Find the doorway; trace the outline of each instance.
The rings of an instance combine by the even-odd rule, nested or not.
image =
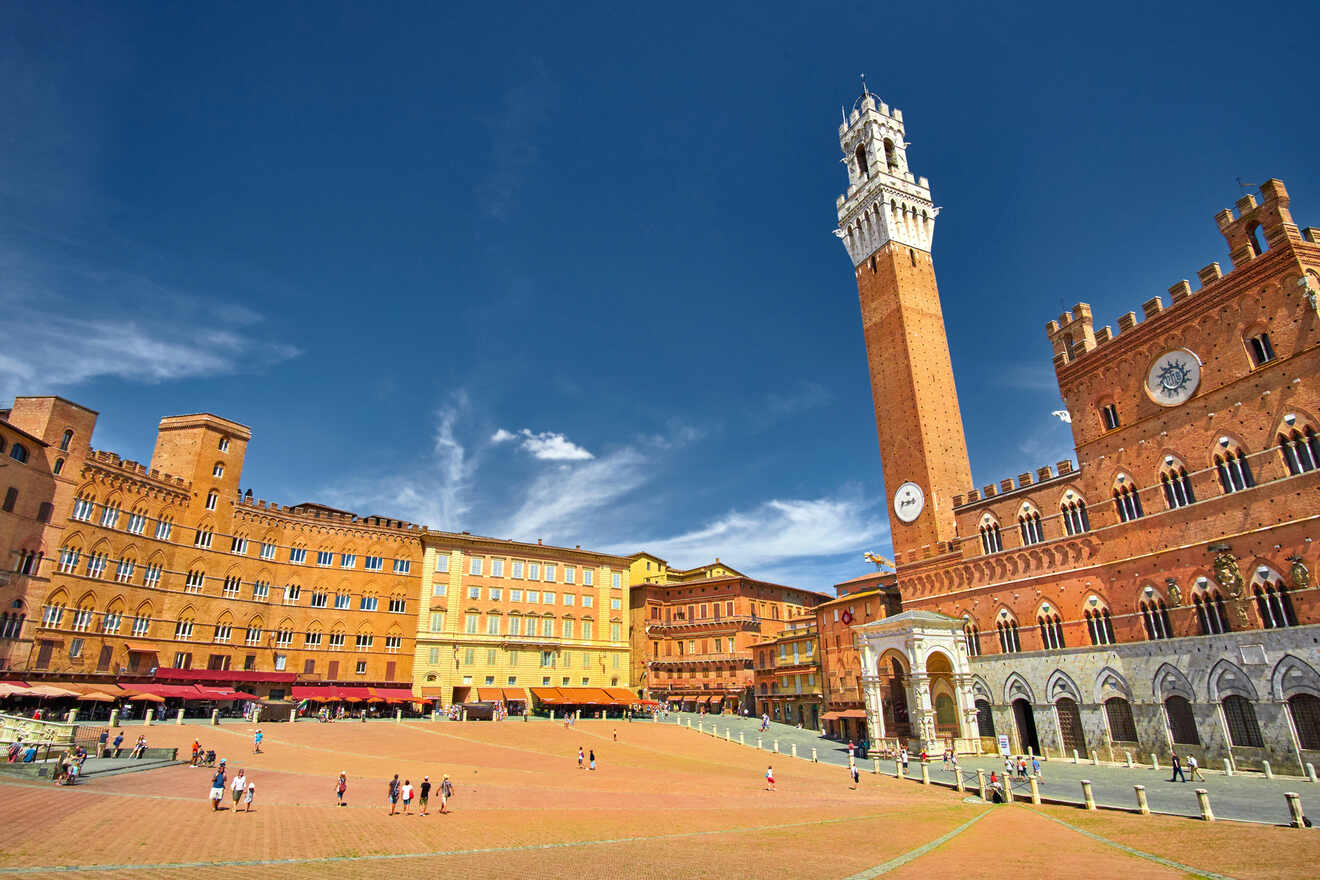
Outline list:
[[[1061,697],[1056,703],[1056,710],[1065,756],[1075,750],[1079,756],[1084,757],[1088,755],[1079,709],[1075,701],[1068,697]]]
[[[1041,754],[1033,710],[1031,705],[1024,697],[1013,700],[1012,707],[1021,749],[1036,755]]]

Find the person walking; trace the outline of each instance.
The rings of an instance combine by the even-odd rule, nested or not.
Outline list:
[[[419,793],[419,816],[426,816],[428,813],[428,808],[430,791],[432,786],[429,780],[429,776],[424,776],[423,782],[421,783]]]
[[[231,785],[233,808],[235,813],[237,813],[239,804],[242,797],[246,792],[247,780],[244,769],[241,768],[234,778]]]
[[[447,807],[447,802],[453,795],[453,787],[447,774],[443,776],[440,786],[441,804],[440,812],[443,814],[448,812]]]
[[[906,774],[909,768],[909,755],[905,746],[900,749],[900,760],[904,773]]]
[[[596,760],[593,749],[589,753],[589,768],[592,772],[596,770]]]
[[[113,753],[112,757],[119,758],[122,750],[122,744],[124,737],[122,731],[117,733],[112,743]]]
[[[347,786],[346,772],[341,772],[338,776],[336,784],[337,806],[345,806],[344,798]]]
[[[860,778],[858,769],[855,763],[851,759],[848,768],[851,779],[851,784],[850,788],[854,790],[858,787]]]
[[[852,762],[855,756],[856,747],[854,742],[850,740],[847,747],[848,751],[848,755],[850,763]]]
[[[255,782],[248,782],[244,802],[244,812],[249,814],[252,810],[255,793]]]
[[[403,814],[408,815],[411,802],[414,795],[414,790],[409,779],[405,781],[401,789],[401,797],[403,804]]]
[[[97,757],[101,758],[105,757],[109,735],[108,729],[103,729],[98,737],[97,753]]]
[[[262,753],[261,745],[263,740],[263,732],[259,727],[255,732],[253,737],[254,745],[254,753],[258,754]]]
[[[217,771],[213,778],[212,784],[210,789],[209,796],[214,811],[219,811],[221,802],[224,796],[226,780],[226,771],[223,764]]]
[[[1038,780],[1041,779],[1041,764],[1038,756],[1032,755],[1032,771]]]
[[[1190,754],[1186,756],[1186,766],[1190,781],[1205,781],[1205,777],[1199,773],[1199,764],[1195,756]]]
[[[1171,753],[1172,769],[1172,776],[1169,782],[1180,781],[1186,783],[1187,781],[1183,771],[1180,759],[1176,752]]]
[[[584,769],[585,754],[583,749],[580,745],[577,757],[578,767],[579,771],[580,770]]]
[[[772,766],[768,766],[765,774],[766,784],[766,791],[776,791],[774,775]]]
[[[613,729],[613,741],[617,743],[618,739],[617,733],[617,729]]]
[[[387,800],[390,806],[389,816],[395,815],[400,791],[400,787],[398,775],[396,773],[388,784],[387,795]]]

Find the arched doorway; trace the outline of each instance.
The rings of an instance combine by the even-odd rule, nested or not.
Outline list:
[[[945,653],[934,651],[927,657],[925,668],[927,674],[930,697],[935,713],[936,735],[943,739],[954,739],[962,736],[961,726],[958,716],[957,702],[953,685],[953,667],[950,659]]]
[[[891,738],[906,739],[911,737],[911,729],[905,683],[906,673],[903,662],[897,655],[887,654],[880,662],[882,701],[886,735]]]
[[[1032,706],[1024,697],[1013,700],[1012,708],[1021,748],[1035,755],[1041,754]]]
[[[1055,705],[1064,754],[1069,755],[1075,750],[1079,756],[1084,757],[1088,755],[1079,709],[1077,703],[1069,697],[1062,697],[1057,700]]]
[[[992,738],[996,737],[996,732],[990,703],[986,700],[978,698],[975,702],[977,713],[978,732],[979,736]]]

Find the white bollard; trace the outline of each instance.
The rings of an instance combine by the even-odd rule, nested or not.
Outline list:
[[[1159,766],[1158,759],[1156,754],[1152,753],[1151,758],[1152,770],[1159,771]]]
[[[779,752],[779,745],[778,740],[773,740],[773,752],[778,755]]]
[[[148,727],[152,726],[152,724],[154,717],[154,710],[149,708],[146,711],[144,718],[144,726]]]
[[[1223,758],[1223,765],[1225,776],[1232,777],[1234,772],[1230,758]]]
[[[1091,754],[1091,762],[1092,766],[1098,766],[1099,763],[1098,758],[1098,752],[1093,751]]]
[[[791,746],[791,756],[796,759],[798,756],[797,748],[797,744],[793,743]]]
[[[880,766],[880,759],[877,757],[873,757],[873,774],[879,775],[881,771]]]
[[[1041,805],[1041,800],[1038,779],[1035,775],[1028,777],[1031,801],[1035,805]]]
[[[1126,765],[1128,769],[1132,769],[1134,765],[1132,756],[1131,752],[1125,752]]]
[[[977,777],[978,792],[981,799],[987,801],[986,780],[985,771],[979,767],[976,771]]]
[[[213,709],[211,716],[211,726],[219,726],[219,709]]]
[[[744,731],[739,731],[739,739],[740,745],[745,745],[745,735]]]
[[[763,742],[762,738],[758,737],[757,742],[756,748],[759,750],[763,750]]]
[[[1215,821],[1215,817],[1211,808],[1207,790],[1205,789],[1197,789],[1196,793],[1201,813],[1201,818],[1206,821]]]
[[[1096,811],[1096,806],[1093,794],[1091,781],[1083,779],[1081,782],[1084,800],[1084,808],[1089,811]]]
[[[1292,821],[1292,827],[1301,828],[1306,827],[1303,818],[1303,812],[1300,800],[1300,794],[1293,792],[1285,792],[1285,797]]]
[[[817,748],[813,747],[811,751],[811,761],[814,763],[818,762]]]
[[[921,764],[921,783],[924,785],[929,785],[930,783],[929,767],[927,762],[923,761]]]
[[[1267,780],[1270,780],[1274,778],[1271,765],[1268,760],[1264,760],[1262,763],[1264,775]]]
[[[1134,785],[1139,814],[1149,816],[1150,813],[1145,786],[1139,785]]]
[[[1317,775],[1315,767],[1313,763],[1308,763],[1305,765],[1306,775],[1310,782],[1317,783]]]
[[[401,708],[396,707],[395,718],[395,723],[400,724],[402,720],[402,712]]]
[[[289,722],[292,723],[296,722],[297,718],[297,709],[291,709],[289,713]]]
[[[1079,763],[1079,757],[1077,749],[1072,749],[1072,763],[1077,764]]]
[[[111,711],[109,721],[109,727],[116,728],[119,726],[119,720],[120,714],[118,709]]]
[[[180,708],[177,712],[176,719],[176,725],[184,725],[184,709]]]

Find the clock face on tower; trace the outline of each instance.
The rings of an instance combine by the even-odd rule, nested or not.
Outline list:
[[[904,523],[910,523],[916,520],[924,508],[924,492],[917,484],[909,481],[901,485],[895,493],[893,500],[894,511],[897,517]]]
[[[1169,407],[1180,405],[1190,399],[1198,388],[1201,375],[1201,362],[1196,354],[1186,349],[1175,349],[1164,353],[1155,359],[1148,371],[1145,384],[1148,396],[1159,405]]]

